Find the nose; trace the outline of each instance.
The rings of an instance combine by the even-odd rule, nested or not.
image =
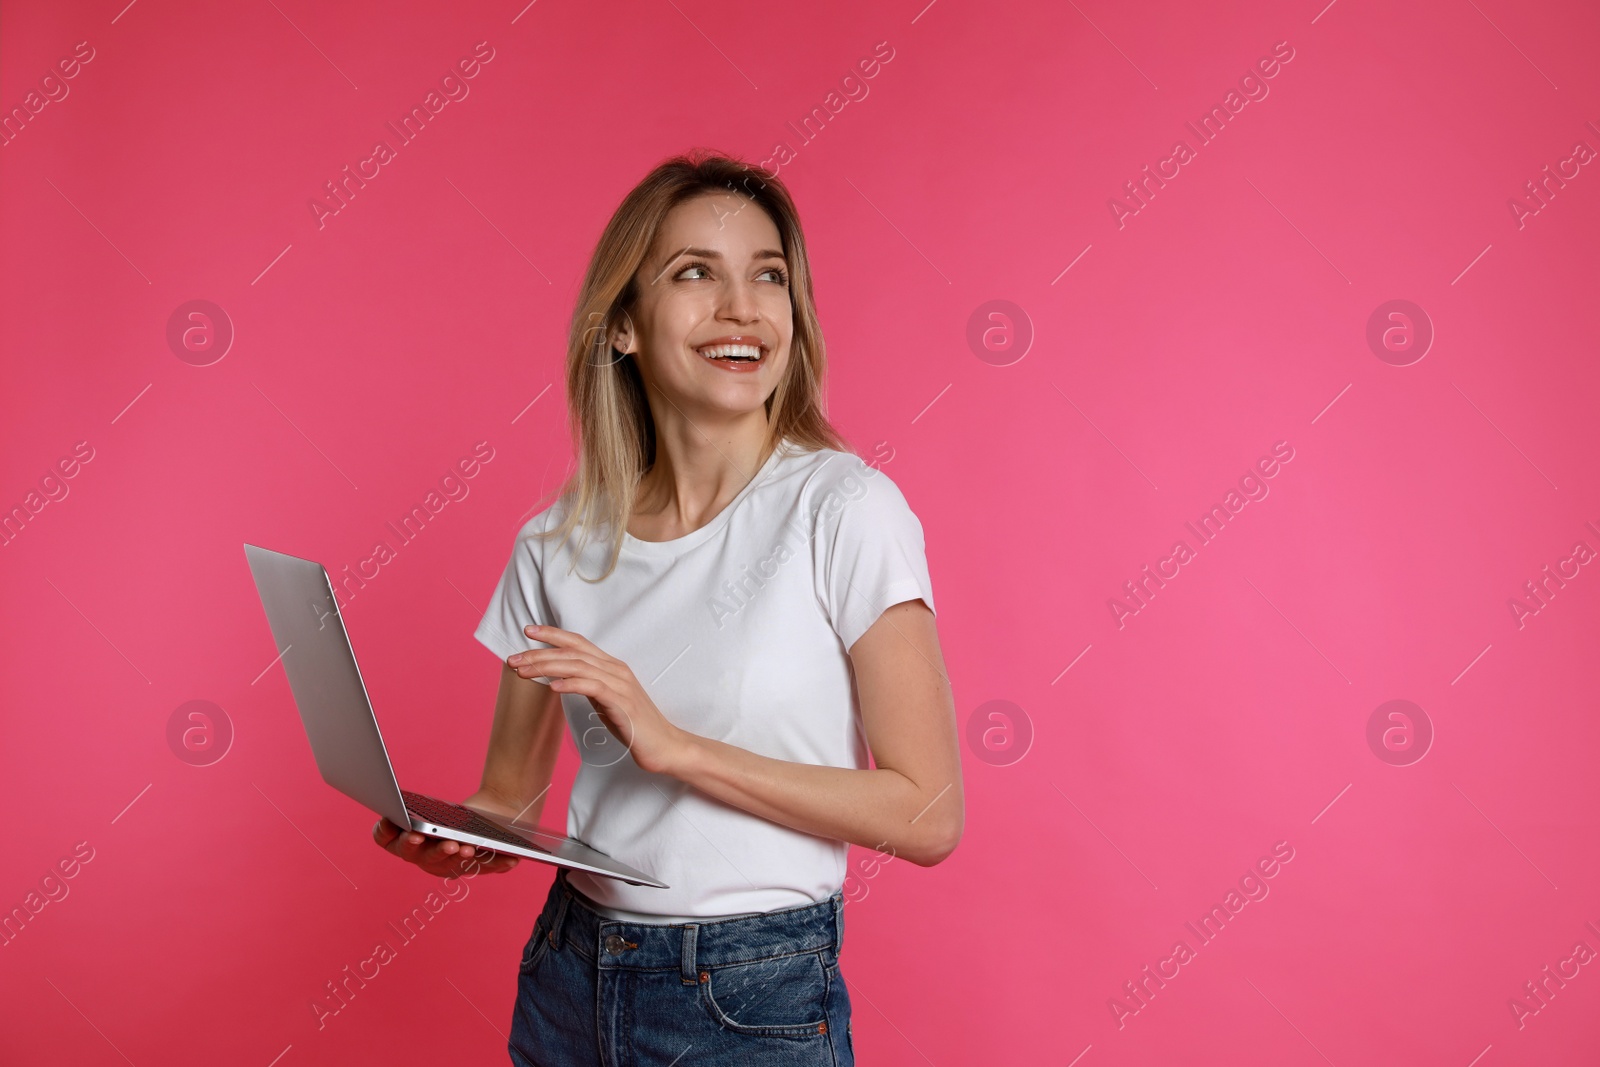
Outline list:
[[[719,318],[746,324],[755,322],[759,317],[756,299],[752,289],[753,283],[736,278],[730,280],[723,289],[721,303],[718,314]]]

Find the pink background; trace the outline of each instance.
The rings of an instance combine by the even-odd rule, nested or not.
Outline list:
[[[19,506],[81,441],[93,455],[1,550],[5,836],[0,908],[19,907],[79,841],[94,855],[0,952],[0,1061],[10,1064],[504,1063],[517,961],[551,877],[536,864],[474,882],[320,1031],[309,1004],[439,883],[373,847],[370,815],[318,778],[241,550],[243,541],[352,566],[480,440],[495,457],[351,603],[345,616],[403,782],[454,799],[477,787],[499,666],[470,636],[520,524],[570,462],[561,376],[565,327],[586,256],[623,193],[662,157],[699,144],[778,164],[807,225],[831,361],[830,413],[863,455],[878,455],[922,519],[963,737],[968,819],[958,852],[931,870],[853,850],[844,964],[863,1064],[1588,1064],[1600,1048],[1600,914],[1595,703],[1600,567],[1562,560],[1600,547],[1593,322],[1600,167],[1561,162],[1600,145],[1600,14],[1581,3],[1026,4],[749,5],[700,0],[619,4],[162,4],[9,2],[0,18],[0,107],[10,114],[82,40],[94,57],[0,149],[0,307],[7,384],[0,392],[0,506]],[[481,41],[494,50],[469,87],[320,229],[309,203]],[[1294,459],[1122,627],[1109,606],[1257,461],[1283,440]],[[1395,298],[1418,305],[1436,334],[1421,361],[1392,366],[1366,343],[1368,317]],[[168,318],[196,298],[219,305],[236,333],[223,359],[196,367],[167,345]],[[222,760],[195,767],[168,745],[168,721],[191,699],[220,706],[234,736]],[[1294,54],[1203,148],[1188,128],[1281,41]],[[1293,857],[1203,946],[1188,929],[1281,841]],[[894,54],[809,143],[791,128],[882,41]],[[990,300],[1012,301],[1032,326],[1030,349],[970,347],[969,321]],[[1182,138],[1196,156],[1120,226],[1108,201]],[[1397,698],[1417,705],[1432,746],[1367,740],[1374,710]],[[1546,565],[1578,573],[1521,624],[1509,604]],[[1570,175],[1522,225],[1509,203],[1549,166]],[[568,742],[545,822],[559,827],[576,755]],[[1147,965],[1174,976],[1140,1002],[1124,989]],[[1181,937],[1194,958],[1163,964]]]

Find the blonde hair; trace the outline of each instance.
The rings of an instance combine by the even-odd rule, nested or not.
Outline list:
[[[793,331],[786,374],[765,402],[769,428],[762,452],[766,456],[788,440],[807,452],[825,448],[854,453],[827,418],[824,398],[825,348],[814,302],[812,280],[799,216],[789,192],[776,177],[732,156],[706,150],[694,150],[662,161],[626,195],[603,230],[589,263],[570,323],[566,365],[569,424],[577,464],[557,492],[564,513],[559,524],[537,536],[566,539],[580,526],[584,533],[573,555],[573,563],[599,528],[610,530],[610,562],[598,582],[615,570],[641,479],[656,461],[655,427],[636,362],[620,357],[610,342],[611,330],[627,317],[638,296],[637,273],[651,250],[666,215],[680,203],[703,194],[731,192],[747,197],[766,212],[778,229],[790,278]]]

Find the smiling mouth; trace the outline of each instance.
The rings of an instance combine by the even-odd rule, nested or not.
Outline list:
[[[702,357],[715,361],[733,363],[760,363],[764,358],[765,350],[762,346],[754,344],[720,344],[701,347],[697,350]]]

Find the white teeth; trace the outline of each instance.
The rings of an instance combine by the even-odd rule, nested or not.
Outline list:
[[[716,345],[704,347],[698,350],[705,357],[715,359],[742,358],[747,360],[756,361],[761,358],[761,347],[754,345],[730,344],[728,345]]]

